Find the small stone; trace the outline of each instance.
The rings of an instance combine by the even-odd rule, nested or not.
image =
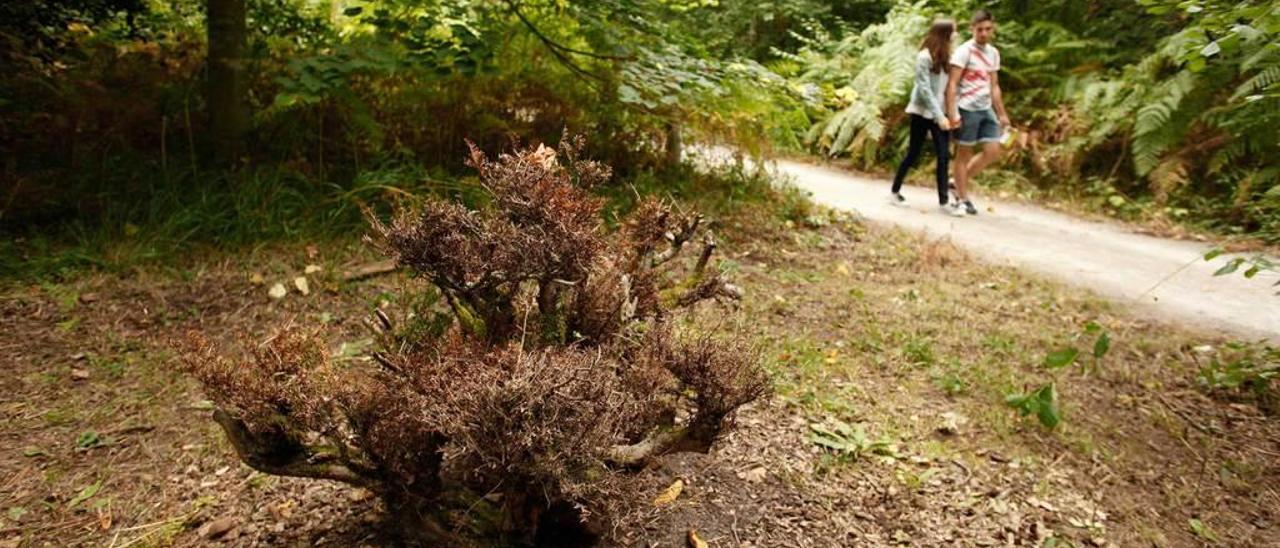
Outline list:
[[[755,483],[761,483],[766,479],[767,473],[767,469],[762,466],[758,466],[745,473],[744,477],[748,482]]]
[[[287,290],[282,283],[277,283],[272,286],[268,292],[269,297],[273,299],[278,300],[284,298],[287,294]]]
[[[84,293],[79,296],[79,301],[86,304],[95,302],[99,300],[99,295],[96,293],[89,292],[91,293]]]
[[[309,264],[304,268],[304,273],[309,275],[320,272],[323,270],[320,266],[313,264]]]
[[[294,278],[293,283],[297,290],[304,296],[309,295],[310,292],[309,285],[307,278],[303,276],[298,277]]]
[[[77,380],[86,380],[90,378],[90,372],[86,369],[76,368],[72,370],[71,375],[72,379]]]

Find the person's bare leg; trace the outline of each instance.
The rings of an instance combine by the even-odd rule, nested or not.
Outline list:
[[[967,186],[970,175],[968,169],[970,162],[975,159],[972,146],[958,145],[957,149],[954,173],[956,188],[956,195],[952,201],[962,201],[967,199]]]
[[[966,167],[967,176],[971,178],[997,160],[1000,156],[1002,151],[1000,142],[988,142],[983,144],[983,149],[982,154],[974,156],[968,163]]]

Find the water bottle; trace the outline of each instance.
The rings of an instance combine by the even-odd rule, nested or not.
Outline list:
[[[1000,142],[1003,147],[1007,148],[1011,146],[1016,139],[1016,129],[1009,127],[1004,129],[1003,135]]]

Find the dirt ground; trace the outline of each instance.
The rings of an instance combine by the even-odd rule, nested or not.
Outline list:
[[[1226,349],[1218,337],[1139,321],[1088,294],[1012,270],[981,265],[951,244],[894,230],[837,222],[819,229],[771,232],[723,246],[726,266],[748,294],[736,316],[714,305],[700,310],[706,322],[754,335],[778,384],[776,396],[739,414],[739,427],[709,455],[670,456],[644,473],[656,493],[677,477],[687,482],[680,498],[617,534],[613,545],[682,546],[690,529],[712,546],[1054,545],[1103,546],[1280,545],[1280,423],[1248,402],[1207,393],[1196,385],[1196,371]],[[264,249],[236,260],[215,258],[118,277],[91,277],[67,284],[9,288],[0,303],[0,546],[381,545],[378,504],[365,492],[334,484],[263,476],[234,461],[196,384],[175,371],[174,339],[195,328],[214,338],[263,338],[288,322],[323,322],[343,358],[358,359],[367,336],[360,322],[374,306],[395,306],[399,275],[341,283],[340,271],[373,258],[355,247],[322,252],[300,247]],[[1100,323],[1114,342],[1094,373],[1070,366],[1056,376],[1064,423],[1051,432],[1005,406],[1005,395],[1055,378],[1039,365],[1047,352],[1069,344],[1087,320]],[[815,431],[844,429],[844,450],[834,451],[814,443]],[[267,296],[277,281],[291,289],[280,301]],[[310,295],[303,296],[292,285],[296,276],[307,276]]]

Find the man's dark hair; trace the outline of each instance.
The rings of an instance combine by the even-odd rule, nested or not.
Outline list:
[[[994,21],[995,19],[993,15],[989,10],[983,9],[977,9],[972,16],[971,24],[975,25],[987,21]]]

